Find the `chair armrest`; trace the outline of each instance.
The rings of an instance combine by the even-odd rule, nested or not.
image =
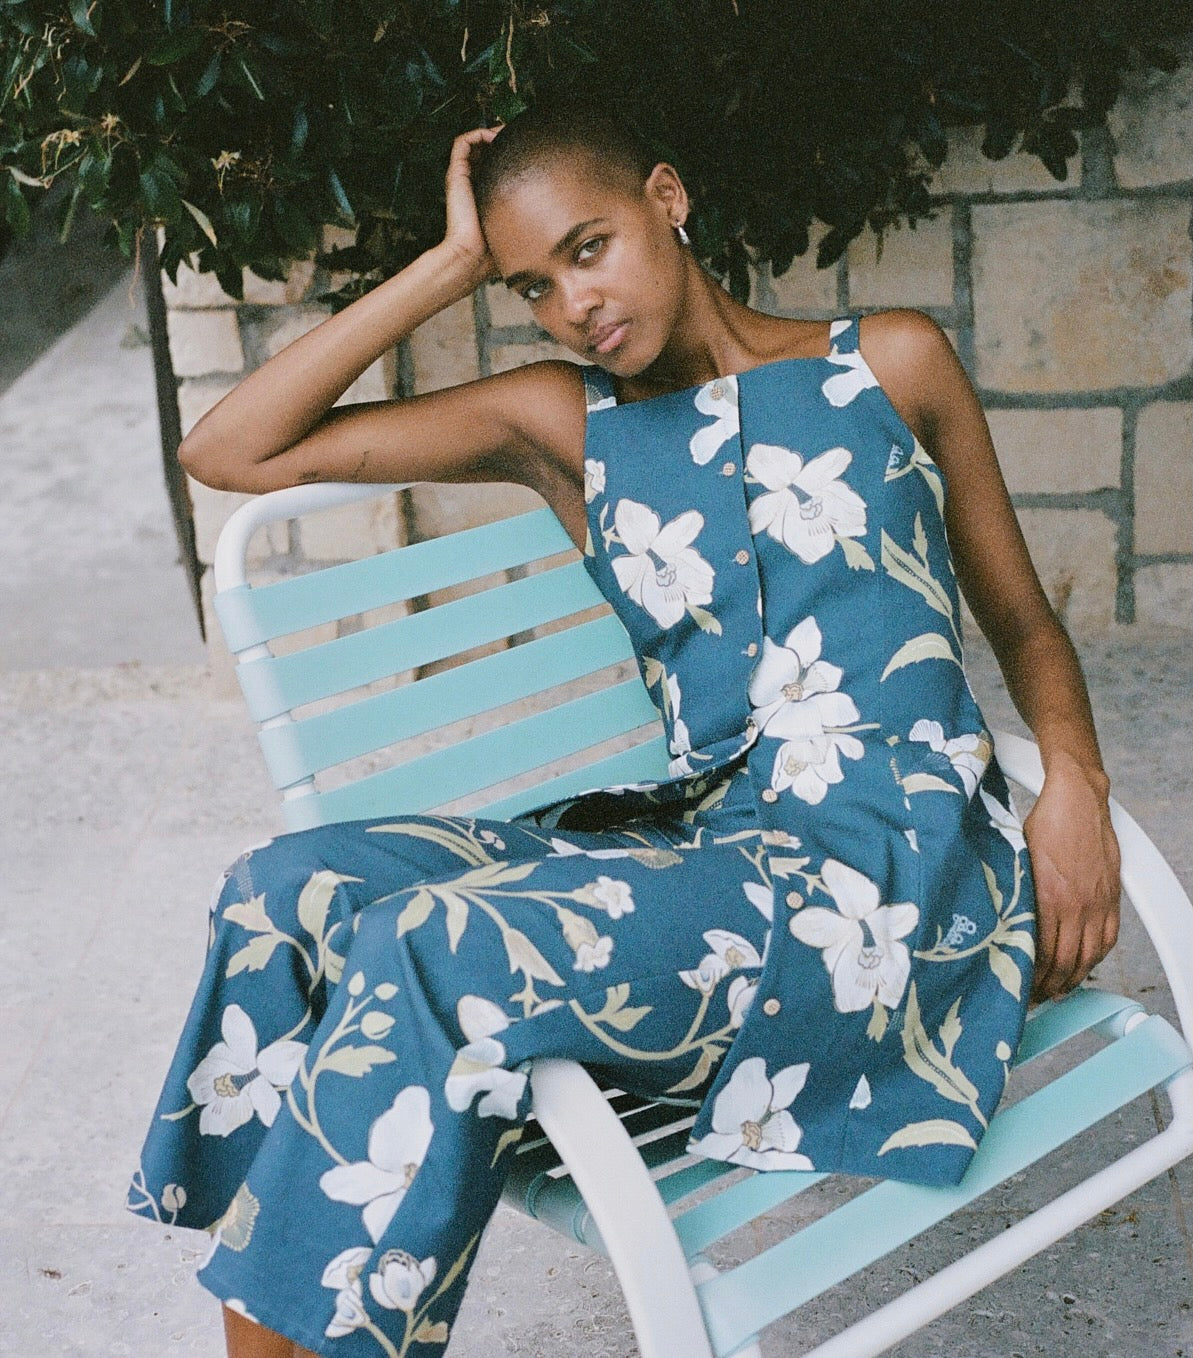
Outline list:
[[[304,515],[394,493],[416,483],[383,483],[319,482],[272,491],[256,497],[232,513],[221,531],[213,563],[216,592],[246,584],[245,565],[248,544],[257,530],[271,523],[297,518]]]

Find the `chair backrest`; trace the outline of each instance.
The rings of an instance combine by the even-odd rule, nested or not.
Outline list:
[[[665,776],[668,757],[657,712],[637,672],[629,637],[592,582],[558,520],[547,508],[264,585],[248,583],[245,566],[249,538],[263,525],[374,495],[391,494],[399,487],[322,484],[264,495],[236,512],[221,536],[216,565],[216,608],[276,788],[283,792],[286,823],[292,830],[332,821],[449,808],[505,818],[586,789]],[[338,624],[339,635],[291,651],[302,632]],[[429,608],[418,607],[428,594],[473,590]],[[381,753],[399,746],[397,761],[376,769]]]

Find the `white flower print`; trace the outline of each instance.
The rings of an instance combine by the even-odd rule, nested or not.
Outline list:
[[[689,606],[711,603],[714,570],[690,545],[704,527],[703,515],[694,510],[685,511],[664,526],[654,511],[636,501],[624,499],[618,502],[615,514],[615,526],[618,538],[629,554],[612,560],[611,564],[620,586],[629,597],[641,606],[663,627],[671,627],[681,620]]]
[[[494,1035],[510,1026],[508,1017],[495,1003],[476,995],[465,995],[457,1002],[457,1018],[468,1043],[458,1051],[445,1082],[444,1093],[449,1107],[456,1112],[466,1112],[477,1092],[483,1094],[477,1106],[477,1115],[514,1119],[527,1082],[526,1073],[503,1069],[507,1051]]]
[[[860,719],[858,710],[851,697],[837,691],[843,675],[841,667],[821,659],[822,635],[815,617],[808,617],[794,627],[781,647],[768,637],[764,637],[761,656],[750,678],[747,690],[754,720],[760,731],[771,737],[789,739],[822,735],[825,729],[847,725]]]
[[[802,1137],[802,1129],[787,1109],[803,1088],[809,1068],[808,1062],[787,1066],[768,1079],[764,1057],[753,1057],[737,1063],[729,1082],[716,1097],[712,1118],[713,1132],[689,1144],[688,1151],[760,1169],[812,1170],[810,1158],[796,1152]]]
[[[635,906],[630,885],[623,880],[615,879],[599,874],[595,883],[589,885],[588,889],[599,904],[613,920],[634,911]]]
[[[573,911],[561,907],[556,910],[564,941],[574,950],[574,969],[586,972],[605,967],[609,963],[614,943],[610,936],[600,936],[592,920]]]
[[[364,1325],[368,1318],[364,1307],[361,1275],[372,1253],[371,1247],[361,1246],[347,1249],[330,1261],[324,1270],[321,1280],[323,1286],[336,1290],[336,1312],[324,1332],[328,1338],[339,1338]]]
[[[730,1026],[734,1029],[741,1027],[745,1017],[753,1002],[760,980],[755,977],[737,976],[729,985],[726,997],[730,1015]]]
[[[749,524],[753,535],[765,531],[808,565],[831,553],[838,537],[859,537],[866,533],[866,502],[839,477],[852,462],[852,453],[844,447],[832,448],[806,462],[798,453],[777,445],[753,444],[747,457],[747,471],[767,488],[749,507]]]
[[[272,1126],[282,1103],[277,1089],[285,1089],[290,1084],[307,1049],[306,1044],[287,1040],[275,1042],[258,1052],[256,1031],[250,1016],[236,1003],[225,1008],[221,1021],[222,1041],[215,1044],[187,1079],[187,1088],[196,1104],[202,1107],[199,1124],[200,1134],[226,1137],[257,1115],[265,1126]]]
[[[575,953],[574,970],[589,972],[607,966],[610,960],[613,944],[612,937],[602,936],[592,941],[583,941],[577,947]]]
[[[345,1165],[338,1165],[323,1173],[319,1181],[322,1190],[330,1199],[363,1206],[362,1219],[371,1239],[376,1243],[392,1220],[424,1160],[434,1129],[430,1116],[429,1090],[421,1086],[408,1086],[397,1094],[390,1108],[373,1122],[368,1137],[368,1159]]]
[[[417,1304],[419,1296],[434,1279],[437,1269],[436,1259],[432,1256],[421,1261],[405,1251],[395,1249],[386,1251],[380,1259],[376,1270],[369,1278],[370,1292],[376,1302],[387,1309],[412,1312]]]
[[[700,413],[714,418],[714,423],[700,428],[690,439],[690,451],[693,461],[698,465],[706,465],[726,441],[736,436],[740,429],[737,376],[731,375],[712,380],[699,388],[694,399],[695,407]]]
[[[743,890],[749,900],[760,912],[768,922],[773,922],[774,910],[774,890],[760,883],[750,882],[744,882]]]
[[[1026,841],[1022,831],[1021,822],[1011,797],[1009,808],[1005,807],[983,787],[980,794],[990,816],[990,824],[1001,833],[1016,853],[1026,848]]]
[[[826,379],[822,386],[822,393],[832,406],[839,408],[849,404],[862,390],[878,386],[878,380],[866,363],[859,350],[842,354],[834,352],[827,356],[827,360],[846,369]]]
[[[612,848],[596,850],[589,850],[583,849],[567,841],[551,837],[551,852],[546,856],[583,856],[594,859],[610,859],[625,858],[630,856],[631,851],[626,848]]]
[[[584,500],[589,504],[597,495],[604,493],[606,482],[606,467],[604,462],[596,459],[584,459]]]
[[[667,676],[666,683],[669,701],[669,708],[672,721],[672,733],[669,743],[670,751],[673,756],[681,757],[691,753],[690,734],[685,722],[679,716],[682,697],[678,677],[673,674]]]
[[[821,871],[822,881],[839,910],[808,906],[795,913],[788,922],[791,932],[798,940],[822,950],[822,959],[832,981],[835,1007],[842,1013],[857,1012],[868,1008],[876,999],[888,1008],[896,1008],[902,999],[910,971],[910,956],[908,946],[900,941],[915,929],[920,911],[911,901],[883,906],[877,884],[857,870],[833,858],[825,858]]]
[[[791,791],[795,796],[811,805],[819,804],[824,798],[830,785],[843,781],[844,775],[840,761],[841,752],[852,758],[860,758],[863,752],[862,744],[850,735],[827,733],[820,736],[784,742],[777,751],[772,771],[771,787],[777,792]]]
[[[961,779],[968,799],[972,797],[988,764],[992,749],[989,738],[983,733],[968,733],[946,740],[941,722],[919,718],[909,731],[909,740],[925,742],[933,752],[946,758]]]
[[[836,691],[844,673],[841,668],[821,659],[822,634],[814,617],[807,617],[790,632],[783,647],[764,637],[762,654],[748,684],[748,695],[758,732],[784,741],[776,755],[771,784],[776,791],[790,790],[799,798],[813,805],[824,799],[829,784],[843,780],[839,755],[858,760],[864,753],[862,742],[842,728],[858,720],[860,715],[851,697]]]
[[[696,969],[678,972],[678,976],[685,984],[703,993],[711,993],[723,977],[731,971],[747,967],[760,967],[762,959],[753,944],[741,935],[725,930],[715,929],[704,932],[703,937],[712,951],[703,958]]]

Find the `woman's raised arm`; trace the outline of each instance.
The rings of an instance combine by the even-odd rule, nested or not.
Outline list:
[[[529,423],[557,405],[547,388],[580,381],[561,364],[543,364],[403,401],[371,402],[333,409],[334,404],[371,363],[438,312],[466,296],[496,273],[477,220],[469,173],[472,147],[495,136],[494,129],[478,129],[456,138],[447,175],[447,230],[443,241],[353,304],[299,338],[242,381],[195,425],[179,448],[179,461],[196,479],[220,489],[259,492],[315,480],[401,481],[475,479],[534,480],[516,465],[553,433],[549,426],[538,430]]]

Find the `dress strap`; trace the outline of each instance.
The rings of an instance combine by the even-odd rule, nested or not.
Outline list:
[[[834,319],[830,326],[830,354],[844,354],[857,352],[859,347],[860,316],[852,315]]]
[[[587,411],[590,412],[616,405],[617,400],[612,378],[608,371],[600,365],[583,365]]]

